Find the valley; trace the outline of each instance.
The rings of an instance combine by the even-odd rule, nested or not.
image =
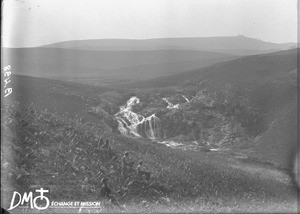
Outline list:
[[[100,180],[104,177],[109,177],[121,203],[131,212],[155,212],[164,210],[186,212],[241,212],[246,209],[250,212],[297,212],[297,189],[293,175],[295,149],[297,145],[297,53],[297,49],[243,56],[230,52],[213,52],[209,50],[185,50],[179,49],[153,50],[154,45],[134,45],[128,46],[120,42],[117,52],[108,45],[88,46],[69,46],[71,43],[28,49],[16,49],[8,50],[5,61],[13,66],[12,84],[13,92],[1,105],[3,138],[2,155],[4,161],[1,166],[6,186],[3,191],[9,195],[2,200],[7,207],[13,189],[23,192],[38,186],[45,186],[51,190],[51,200],[73,200],[92,201],[98,200]],[[135,178],[129,186],[124,185],[121,170],[121,159],[125,151],[129,151],[135,161],[143,160],[151,173],[151,182],[147,185]],[[101,138],[109,139],[112,147],[111,153],[100,150],[100,156],[95,155]],[[140,50],[128,50],[130,46]]]

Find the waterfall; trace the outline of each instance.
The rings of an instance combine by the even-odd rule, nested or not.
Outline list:
[[[139,133],[143,136],[150,139],[155,139],[160,137],[160,119],[153,114],[152,115],[144,119],[142,123],[138,126],[139,130]]]
[[[132,107],[140,102],[139,98],[135,97],[131,97],[127,102],[126,105],[120,107],[120,111],[119,112],[115,114],[115,116],[118,122],[118,129],[122,135],[130,137],[143,137],[151,139],[156,139],[160,137],[160,119],[153,114],[150,116],[145,118],[145,117],[132,111]]]

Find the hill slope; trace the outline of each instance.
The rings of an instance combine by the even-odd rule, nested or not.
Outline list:
[[[9,49],[4,48],[2,60],[5,64],[10,64],[14,70],[14,73],[24,75],[39,77],[62,79],[70,80],[73,79],[88,79],[101,81],[106,79],[125,80],[141,80],[180,73],[196,68],[204,67],[213,64],[230,60],[237,58],[237,56],[230,54],[202,51],[178,50],[120,51],[97,51],[77,50],[54,48],[31,48]]]
[[[234,116],[239,123],[234,122],[234,125],[245,131],[247,136],[253,139],[253,143],[247,144],[253,148],[242,151],[248,153],[251,157],[270,162],[278,166],[286,168],[291,168],[291,160],[296,143],[296,132],[297,127],[293,118],[296,118],[297,80],[296,72],[297,64],[297,49],[292,50],[260,55],[250,56],[224,63],[220,63],[212,66],[180,74],[124,85],[122,87],[133,88],[142,93],[149,90],[158,91],[164,91],[168,85],[170,91],[174,90],[172,95],[169,91],[168,99],[172,100],[173,104],[185,102],[186,101],[180,101],[179,97],[184,95],[190,99],[189,103],[183,104],[181,108],[173,110],[175,113],[159,113],[165,115],[170,115],[174,114],[184,115],[179,120],[177,115],[177,122],[174,126],[172,136],[186,133],[185,126],[186,120],[195,120],[203,125],[206,122],[199,118],[201,113],[214,118],[210,128],[202,128],[199,125],[198,129],[207,131],[211,137],[214,144],[220,142],[220,135],[223,135],[222,131],[216,131],[224,119],[230,123],[230,115]],[[153,102],[159,107],[161,97],[152,95],[149,99],[150,105],[149,110],[153,109]],[[144,109],[147,109],[147,101],[143,101]],[[243,131],[239,131],[239,135],[245,136]],[[234,137],[228,141],[234,143]],[[249,141],[240,139],[238,142]],[[222,115],[222,119],[216,119]],[[166,122],[170,125],[174,122]],[[182,125],[182,131],[178,130]],[[155,99],[157,101],[150,101],[151,99]],[[209,137],[206,137],[208,142]]]
[[[21,109],[26,108],[30,106],[34,106],[37,111],[42,111],[46,109],[52,113],[56,112],[61,115],[67,113],[72,117],[74,117],[77,115],[82,115],[88,106],[98,103],[98,95],[105,93],[108,89],[97,87],[97,88],[89,86],[73,83],[54,80],[31,77],[18,75],[11,75],[11,86],[13,90],[12,94],[1,104],[8,104],[12,101],[16,101],[20,103]]]
[[[126,205],[126,210],[130,212],[157,212],[174,210],[186,212],[224,212],[228,211],[243,212],[247,211],[256,212],[272,211],[277,212],[291,212],[296,210],[296,192],[286,174],[269,166],[246,164],[221,153],[207,153],[199,151],[185,151],[173,149],[146,139],[129,139],[113,132],[103,126],[104,119],[92,120],[96,115],[87,119],[86,114],[78,114],[87,108],[97,103],[85,101],[92,98],[101,103],[106,100],[112,100],[114,93],[109,93],[103,89],[59,81],[19,76],[15,76],[13,80],[14,84],[13,94],[9,96],[11,102],[4,102],[1,108],[2,117],[1,126],[3,131],[1,152],[3,157],[1,176],[5,184],[1,195],[4,207],[8,208],[13,191],[24,192],[40,187],[51,189],[50,200],[61,201],[94,201],[103,200],[99,196],[101,178],[108,177],[121,203]],[[138,178],[134,178],[130,185],[124,185],[121,173],[121,159],[125,150],[129,150],[135,162],[142,160],[149,169],[152,177],[150,184]],[[98,145],[100,136],[111,140],[112,152],[95,149]],[[56,210],[54,212],[62,212],[67,210]],[[75,98],[69,103],[69,97]],[[72,209],[71,213],[79,211]],[[47,112],[41,110],[49,108]],[[49,213],[55,210],[48,209]],[[113,102],[119,102],[120,98]],[[74,117],[77,113],[80,117]],[[56,105],[61,107],[55,109]],[[117,208],[112,210],[118,212]]]
[[[163,87],[175,85],[187,81],[209,80],[211,79],[215,81],[220,81],[224,84],[225,83],[233,83],[233,82],[241,84],[247,83],[251,84],[251,83],[259,81],[261,83],[265,81],[269,81],[271,78],[275,78],[277,74],[283,74],[296,68],[297,64],[297,49],[291,50],[271,53],[267,54],[250,56],[223,63],[218,63],[218,64],[199,69],[197,69],[181,74],[172,75],[164,77],[156,78],[149,80],[137,82],[130,84],[125,84],[124,87],[139,88]]]
[[[296,155],[296,151],[298,147],[297,142],[297,105],[296,99],[291,102],[293,103],[288,103],[282,108],[278,111],[273,111],[277,114],[267,119],[273,119],[268,128],[265,132],[258,136],[256,141],[256,145],[254,149],[249,151],[251,156],[259,159],[273,163],[277,166],[281,167],[290,168],[290,169],[294,167],[294,160]]]

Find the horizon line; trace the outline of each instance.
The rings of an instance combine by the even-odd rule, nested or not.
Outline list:
[[[100,39],[94,38],[67,40],[63,40],[55,42],[47,43],[39,45],[31,46],[2,46],[1,44],[1,48],[36,48],[45,46],[50,45],[62,43],[66,42],[70,42],[94,40],[129,40],[138,41],[149,40],[168,39],[187,39],[206,38],[221,38],[232,37],[230,38],[237,37],[251,39],[260,41],[268,43],[277,44],[295,44],[297,47],[298,41],[294,42],[282,42],[278,43],[278,42],[267,41],[262,39],[251,37],[246,36],[242,35],[236,35],[232,36],[202,36],[204,37],[198,36],[192,36],[172,37],[160,37],[140,38],[119,38],[115,37],[107,38],[98,38]]]

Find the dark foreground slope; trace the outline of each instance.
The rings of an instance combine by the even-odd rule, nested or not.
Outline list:
[[[7,124],[10,128],[5,128],[4,145],[7,149],[4,158],[5,162],[2,169],[4,181],[8,184],[3,190],[7,195],[4,199],[6,208],[13,190],[21,192],[40,187],[51,189],[50,200],[61,201],[98,201],[104,200],[99,196],[100,180],[104,177],[109,177],[119,199],[121,203],[126,205],[127,211],[158,211],[167,210],[224,212],[229,211],[241,212],[250,211],[255,212],[260,211],[287,212],[296,211],[295,191],[288,176],[283,173],[272,168],[258,165],[244,164],[232,159],[216,154],[180,151],[171,149],[161,145],[114,136],[104,132],[95,125],[89,124],[83,124],[78,120],[67,120],[48,114],[36,114],[32,112],[22,112],[15,111],[11,114],[7,114],[12,120]],[[121,157],[125,149],[130,151],[135,160],[142,159],[152,173],[151,185],[135,180],[129,185],[124,185],[121,173]],[[99,158],[94,152],[100,136],[114,140],[112,144],[113,148],[111,154],[101,150]],[[15,130],[13,140],[13,146],[7,142],[12,138],[10,131]],[[110,160],[116,154],[116,159]],[[71,212],[78,212],[73,208]],[[103,212],[107,209],[102,206]],[[48,212],[52,212],[51,208]]]
[[[189,151],[175,150],[145,139],[129,139],[111,131],[108,127],[105,118],[100,115],[89,118],[84,114],[74,118],[76,112],[84,112],[95,103],[86,102],[86,98],[94,99],[99,102],[117,97],[113,92],[81,85],[29,77],[15,76],[14,82],[18,83],[11,97],[11,102],[6,102],[1,108],[2,117],[1,126],[3,133],[1,150],[3,159],[1,166],[1,174],[3,181],[6,185],[2,190],[3,207],[7,208],[13,191],[26,191],[40,187],[51,189],[50,200],[61,201],[102,201],[104,198],[99,197],[100,181],[102,177],[109,177],[121,204],[125,204],[127,212],[159,212],[163,211],[202,212],[296,212],[297,206],[295,188],[286,174],[270,166],[250,163],[244,163],[220,153],[207,153],[199,151]],[[121,158],[125,150],[129,150],[135,161],[142,159],[152,174],[151,184],[145,183],[138,178],[133,179],[131,185],[124,185],[121,174]],[[100,137],[109,138],[113,149],[110,153],[102,150],[96,150]],[[63,211],[50,209],[45,212],[51,213]],[[71,213],[78,212],[78,209],[66,209]],[[98,212],[94,208],[85,212]],[[103,212],[107,212],[107,207],[101,207]],[[49,111],[41,111],[49,105]],[[47,93],[52,90],[53,98]],[[55,109],[55,105],[61,106],[64,103],[60,108]],[[110,211],[119,211],[116,207]]]

